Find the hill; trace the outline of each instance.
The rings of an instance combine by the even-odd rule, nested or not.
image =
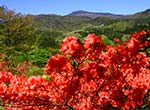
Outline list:
[[[115,19],[118,18],[123,18],[124,16],[125,15],[120,15],[109,13],[101,13],[91,12],[79,10],[80,11],[75,11],[67,15],[68,16],[84,16],[92,18],[103,17],[107,17]]]
[[[87,25],[93,25],[95,26],[102,25],[106,26],[114,24],[118,22],[119,22],[119,24],[126,22],[130,23],[127,25],[131,25],[134,24],[139,26],[143,25],[147,25],[147,24],[150,20],[149,21],[150,15],[150,9],[147,9],[147,10],[130,15],[119,15],[107,13],[98,13],[83,11],[76,11],[64,16],[56,15],[50,15],[52,14],[43,15],[45,14],[33,16],[34,22],[33,21],[34,26],[38,28],[40,30],[58,30],[68,32],[76,30],[86,26]]]

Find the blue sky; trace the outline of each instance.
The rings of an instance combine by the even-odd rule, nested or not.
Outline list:
[[[54,14],[65,15],[71,12],[78,10],[82,10],[94,12],[107,12],[119,14],[132,14],[150,8],[150,0],[0,0],[0,6],[4,5],[8,7],[8,9],[11,9],[17,11],[15,12],[20,12],[23,14]]]

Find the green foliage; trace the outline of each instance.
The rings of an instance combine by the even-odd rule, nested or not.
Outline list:
[[[43,67],[47,62],[47,61],[51,55],[53,55],[52,51],[43,49],[35,49],[29,52],[30,61],[32,61],[33,65],[40,67]]]
[[[37,40],[36,45],[40,48],[46,48],[44,49],[53,48],[58,48],[58,44],[59,44],[57,40],[59,38],[63,38],[65,36],[63,32],[61,31],[54,31],[44,30],[40,31],[39,29],[39,34],[40,34],[39,38]]]
[[[90,23],[93,25],[97,25],[95,26],[100,25],[108,25],[119,21],[119,19],[114,19],[107,17],[98,17],[96,18],[91,20]]]
[[[36,75],[34,76],[38,75],[42,75],[45,74],[44,69],[40,67],[32,65],[25,73],[25,75],[30,77],[31,76]]]
[[[9,11],[6,7],[2,6],[1,8],[0,6],[0,21],[1,19],[0,26],[0,50],[3,50],[4,53],[4,50],[6,54],[10,54],[13,50],[16,50],[23,51],[30,48],[34,43],[35,38],[35,31],[31,24],[32,22],[32,18],[30,16],[26,16],[22,15],[19,13],[15,13],[14,11],[10,10]]]
[[[84,23],[89,21],[92,18],[84,17],[79,17],[65,16],[49,15],[45,15],[41,14],[43,15],[34,16],[33,15],[34,19],[33,25],[39,29],[42,30],[59,31],[57,30],[66,31],[69,32],[67,31],[77,30],[75,29],[80,28],[80,25]]]
[[[119,21],[115,23],[113,23],[105,27],[107,29],[112,29],[112,31],[124,32],[128,29],[131,29],[134,25],[134,23],[130,21]]]
[[[108,38],[108,37],[104,35],[103,34],[102,39],[105,45],[115,45],[113,41]]]
[[[44,75],[46,74],[43,75],[41,76],[49,82],[51,79],[50,75]]]

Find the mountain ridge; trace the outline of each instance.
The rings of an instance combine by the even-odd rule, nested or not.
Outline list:
[[[125,16],[126,15],[120,14],[116,14],[105,12],[92,12],[81,10],[76,10],[78,11],[74,11],[66,15],[67,16],[81,16],[93,18],[101,17],[105,17],[116,18],[121,18]]]
[[[50,30],[60,30],[64,31],[65,30],[70,31],[74,30],[79,29],[84,26],[89,25],[109,25],[115,23],[121,24],[118,22],[133,22],[127,25],[133,24],[132,23],[136,25],[137,23],[139,26],[139,22],[142,26],[143,25],[149,22],[150,22],[150,9],[148,9],[146,10],[129,15],[119,15],[108,13],[96,13],[79,10],[63,16],[62,15],[50,14],[42,14],[33,16],[34,21],[33,22],[34,26],[41,30],[45,29]],[[97,16],[97,14],[101,14],[101,16]],[[85,14],[82,14],[83,13]]]
[[[58,16],[63,17],[67,16],[76,17],[87,17],[91,18],[104,17],[115,19],[122,18],[128,18],[129,17],[130,18],[136,16],[144,16],[142,15],[146,16],[145,15],[147,16],[148,15],[149,17],[150,13],[150,8],[146,9],[142,11],[137,12],[132,14],[117,14],[109,12],[92,12],[83,10],[79,10],[71,12],[70,13],[65,15],[53,14],[49,13],[51,14],[45,14],[31,15],[34,16],[42,16],[40,15],[47,16]]]

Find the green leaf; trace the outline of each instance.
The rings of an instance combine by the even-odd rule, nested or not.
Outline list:
[[[42,78],[43,78],[49,82],[50,82],[51,78],[49,75],[43,75]]]

